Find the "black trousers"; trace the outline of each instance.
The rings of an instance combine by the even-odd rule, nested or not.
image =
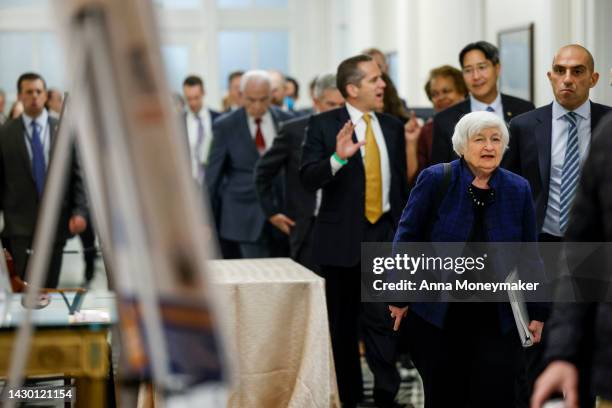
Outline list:
[[[82,245],[83,249],[83,259],[85,263],[85,281],[89,282],[93,279],[94,275],[95,260],[97,255],[95,245],[95,241],[96,237],[90,217],[87,220],[87,226],[85,230],[79,235]]]
[[[5,247],[12,255],[16,273],[23,279],[26,279],[25,275],[27,264],[29,257],[28,250],[30,250],[32,245],[32,237],[13,237],[11,238],[4,238],[2,241]],[[51,252],[51,257],[47,271],[47,276],[43,287],[50,288],[57,288],[62,264],[63,250],[65,243],[64,239],[55,242]]]
[[[396,367],[397,355],[397,334],[392,330],[393,324],[385,303],[361,303],[361,265],[357,265],[350,267],[321,266],[321,272],[326,281],[326,294],[331,337],[340,398],[344,405],[351,406],[362,400],[363,394],[363,385],[358,342],[360,331],[365,345],[366,360],[374,376],[374,398],[378,407],[391,406],[399,389],[400,377]],[[393,224],[389,216],[384,216],[375,224],[370,224],[364,220],[364,242],[383,242],[392,240]]]
[[[406,321],[412,359],[423,381],[425,396],[425,408],[515,408],[517,397],[517,381],[522,369],[522,351],[516,332],[501,333],[497,316],[497,303],[456,303],[450,305],[445,328],[441,329],[429,323],[416,314],[409,312]]]

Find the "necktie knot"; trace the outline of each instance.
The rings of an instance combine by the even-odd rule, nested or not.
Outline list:
[[[565,114],[566,121],[567,120],[572,126],[576,126],[577,120],[577,114],[574,112],[569,112]]]
[[[486,109],[487,112],[493,112],[491,113],[495,112],[495,109],[493,107],[489,106],[487,106]]]
[[[256,125],[260,125],[262,121],[262,119],[260,118],[256,118],[255,121]]]
[[[366,124],[367,125],[369,126],[371,122],[371,118],[372,119],[369,113],[365,113],[363,116],[363,119]]]

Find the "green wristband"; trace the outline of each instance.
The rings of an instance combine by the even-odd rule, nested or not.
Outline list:
[[[332,157],[340,164],[344,166],[345,165],[348,163],[348,160],[344,160],[340,158],[336,152],[335,151]]]

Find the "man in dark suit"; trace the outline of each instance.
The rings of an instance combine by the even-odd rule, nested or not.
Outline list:
[[[536,208],[536,219],[540,242],[561,242],[568,224],[570,211],[580,174],[580,170],[585,160],[590,144],[592,131],[600,120],[611,108],[589,101],[589,90],[596,85],[599,75],[594,69],[594,61],[589,51],[578,45],[570,45],[561,48],[554,57],[552,68],[548,75],[556,99],[550,104],[519,116],[510,122],[510,144],[502,165],[508,169],[526,178],[530,184]],[[529,367],[527,380],[529,389],[542,369],[541,357],[543,346],[528,350],[527,355]],[[557,261],[561,255],[551,255],[544,252],[544,259],[549,279],[554,279],[558,268]],[[543,342],[547,342],[547,332],[545,328]]]
[[[493,45],[484,41],[480,41],[466,45],[459,54],[459,59],[465,82],[469,92],[469,96],[466,100],[436,114],[433,121],[431,164],[449,162],[457,158],[452,146],[451,140],[455,126],[461,117],[472,111],[491,111],[507,122],[517,115],[534,109],[534,105],[530,102],[511,96],[499,93],[497,86],[498,79],[501,69],[498,49]]]
[[[551,335],[546,348],[545,360],[548,366],[536,383],[532,401],[532,408],[541,408],[545,400],[553,393],[563,394],[566,408],[593,407],[593,396],[600,396],[599,407],[612,407],[612,324],[612,302],[590,302],[560,302],[555,304],[549,323]],[[606,243],[602,248],[609,248],[608,242],[612,242],[612,196],[611,192],[612,174],[612,113],[601,119],[593,138],[588,159],[584,165],[565,239],[570,242]],[[595,269],[607,275],[612,267],[610,253],[599,256],[588,257],[586,263],[580,249],[577,254],[580,258],[580,267],[573,271],[573,278],[581,277],[582,267],[593,269],[587,273],[592,274]],[[596,280],[598,286],[609,287],[610,277]],[[604,294],[603,298],[590,300],[607,300]],[[589,363],[580,365],[584,361]]]
[[[254,180],[254,172],[256,163],[264,152],[268,150],[277,134],[277,127],[280,122],[292,118],[287,114],[275,108],[270,108],[271,96],[270,76],[265,71],[249,71],[241,77],[241,97],[244,104],[242,108],[223,115],[213,125],[214,137],[209,156],[205,176],[215,217],[218,221],[221,238],[238,243],[242,258],[259,258],[282,254],[274,251],[283,250],[282,245],[287,246],[285,237],[278,233],[267,220],[258,200]],[[279,201],[282,197],[280,192],[275,196]]]
[[[204,84],[201,78],[192,74],[186,78],[183,83],[183,93],[187,107],[183,116],[183,121],[185,125],[191,161],[191,165],[192,175],[199,185],[203,185],[205,169],[213,138],[212,125],[214,120],[221,114],[204,106],[204,99],[205,93]]]
[[[341,401],[345,406],[354,406],[362,399],[362,380],[358,344],[358,329],[360,316],[368,363],[374,374],[374,399],[379,407],[393,406],[399,384],[399,376],[396,369],[396,339],[390,332],[390,318],[383,303],[360,303],[361,242],[388,242],[392,240],[395,228],[408,195],[403,127],[400,121],[388,115],[373,113],[382,107],[385,84],[381,77],[381,70],[370,56],[361,55],[342,61],[337,70],[337,85],[346,101],[347,106],[310,117],[302,155],[301,179],[305,187],[313,191],[322,188],[322,201],[313,232],[313,256],[326,280],[326,289],[331,335]]]
[[[316,210],[317,197],[321,192],[316,193],[306,190],[299,179],[299,165],[304,138],[310,115],[308,116],[290,120],[281,125],[279,136],[275,138],[272,146],[261,158],[256,167],[255,181],[259,198],[263,209],[269,222],[285,234],[289,235],[291,257],[301,264],[314,271],[318,271],[318,267],[312,258],[311,239]],[[318,78],[315,85],[314,98],[315,107],[318,113],[341,107],[344,103],[344,99],[337,88],[335,74],[327,74]],[[285,208],[281,209],[276,204],[273,188],[274,182],[283,169],[285,176]]]
[[[586,156],[590,143],[592,130],[596,127],[599,120],[612,108],[589,101],[589,90],[596,85],[599,75],[594,69],[594,61],[589,51],[579,45],[570,45],[562,48],[556,54],[552,68],[548,75],[555,97],[552,103],[520,116],[511,121],[510,126],[511,137],[509,149],[504,159],[503,166],[524,177],[530,182],[535,203],[538,229],[540,239],[560,240],[566,229],[571,202],[561,205],[561,195],[566,196],[565,192],[561,192],[564,162],[570,127],[577,138],[577,153],[581,166]],[[579,170],[571,173],[573,183],[567,185],[574,189],[579,175]],[[571,190],[568,199],[574,198]]]
[[[2,242],[12,255],[17,273],[23,278],[25,274],[29,251],[31,247],[36,225],[39,208],[43,192],[48,165],[53,156],[53,145],[57,132],[58,122],[49,116],[44,106],[47,96],[45,83],[42,77],[34,73],[27,73],[20,76],[17,84],[19,100],[24,104],[24,113],[4,126],[0,131],[0,208],[3,212],[5,225],[2,234]],[[86,229],[86,200],[76,161],[72,161],[70,181],[63,203],[57,233],[47,274],[46,287],[57,287],[62,263],[62,252],[66,239],[72,234],[78,234]]]

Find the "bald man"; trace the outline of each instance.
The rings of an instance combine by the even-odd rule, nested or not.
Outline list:
[[[589,101],[589,91],[598,83],[599,75],[595,70],[593,57],[587,49],[579,45],[572,44],[565,46],[558,50],[553,59],[551,69],[547,74],[555,97],[554,101],[550,104],[518,116],[510,122],[510,145],[502,165],[510,170],[526,178],[530,184],[536,208],[536,219],[540,242],[560,242],[565,234],[578,181],[590,146],[592,133],[600,120],[612,108]],[[527,382],[529,391],[535,379],[542,369],[541,357],[544,344],[527,349]],[[558,256],[547,253],[543,253],[549,278],[554,277],[558,270]],[[543,332],[543,344],[547,342],[547,331],[546,326]]]
[[[589,92],[598,82],[599,74],[595,72],[593,57],[587,49],[578,45],[567,45],[558,50],[553,60],[551,69],[547,74],[556,99],[550,104],[518,116],[510,122],[511,139],[509,149],[504,160],[505,167],[524,177],[530,182],[536,207],[537,225],[543,239],[550,240],[559,240],[563,237],[567,224],[571,202],[580,171],[563,174],[569,140],[573,144],[577,135],[577,146],[570,144],[571,160],[578,160],[581,168],[590,144],[592,131],[597,125],[599,120],[612,108],[589,101]]]

